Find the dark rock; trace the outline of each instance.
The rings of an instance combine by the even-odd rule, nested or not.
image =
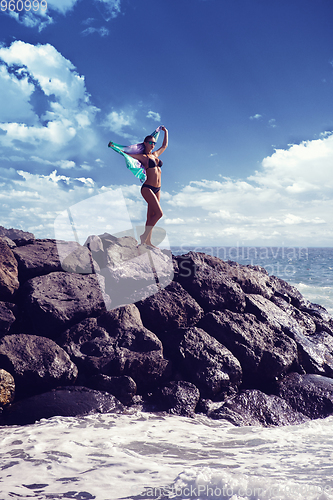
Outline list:
[[[12,375],[6,371],[2,369],[0,369],[0,407],[2,407],[12,402],[13,402],[15,395],[15,383],[14,379]]]
[[[177,257],[178,267],[176,279],[192,296],[204,310],[206,312],[214,310],[227,309],[238,311],[243,311],[245,308],[245,295],[241,288],[228,274],[228,268],[223,261],[215,257],[199,253],[189,252],[188,254]]]
[[[12,374],[15,380],[16,391],[19,396],[26,396],[50,390],[59,385],[68,385],[74,382],[77,376],[77,367],[73,364],[68,355],[63,349],[50,339],[32,335],[18,334],[4,336],[0,341],[0,367]]]
[[[18,265],[13,252],[4,240],[0,238],[0,300],[4,301],[8,300],[10,301],[19,287],[18,274]]]
[[[5,408],[2,415],[2,425],[22,425],[31,424],[43,418],[49,418],[55,416],[74,417],[87,415],[97,413],[121,413],[124,409],[123,405],[111,394],[96,391],[83,387],[66,387],[30,397],[15,403]]]
[[[138,246],[136,240],[129,236],[118,238],[105,234],[100,237],[95,236],[88,239],[86,243],[91,250],[93,257],[98,263],[100,267],[100,273],[105,279],[105,293],[111,298],[111,305],[108,309],[136,302],[152,295],[168,285],[173,280],[173,263],[171,253],[167,254],[158,249],[142,245]]]
[[[14,254],[18,262],[19,268],[19,279],[21,283],[37,276],[40,276],[55,272],[65,271],[82,274],[89,274],[94,272],[94,265],[89,250],[75,242],[68,242],[46,239],[48,240],[36,240],[31,244],[16,248]]]
[[[305,374],[291,373],[278,383],[278,395],[287,401],[291,407],[307,416],[311,419],[324,418],[333,414],[333,379],[314,374]]]
[[[15,304],[7,302],[0,302],[0,338],[8,333],[12,325],[15,321],[15,317],[14,312],[15,312],[17,308]]]
[[[166,332],[160,334],[166,354],[174,362],[174,373],[182,373],[182,378],[191,382],[199,388],[201,396],[205,398],[219,397],[225,393],[235,390],[241,384],[242,372],[241,367],[239,362],[226,347],[225,347],[203,330],[197,327],[193,327],[189,329],[182,329]]]
[[[258,390],[247,390],[224,402],[218,409],[215,409],[207,414],[214,419],[225,419],[237,426],[281,426],[298,424],[303,423],[309,419],[300,412],[294,410],[288,403],[278,396],[272,395],[268,395]]]
[[[88,386],[93,389],[107,392],[114,395],[122,404],[127,405],[132,405],[134,402],[134,397],[137,391],[137,387],[135,381],[130,377],[125,375],[121,376],[111,376],[105,375],[100,373],[100,374],[95,375],[88,380],[87,385]]]
[[[148,329],[156,333],[160,331],[191,327],[197,323],[204,314],[203,310],[187,291],[178,283],[172,282],[166,288],[136,304],[140,312],[143,323]]]
[[[13,241],[14,241],[17,246],[20,246],[25,245],[31,243],[35,240],[35,236],[32,233],[23,231],[18,229],[12,229],[14,228],[7,229],[2,226],[0,226],[0,237],[5,236],[3,237],[7,237]]]
[[[301,318],[301,313],[297,314],[287,309],[287,313],[282,309],[272,302],[259,295],[247,295],[247,310],[254,313],[260,321],[265,323],[276,329],[280,329],[289,336],[296,342],[299,353],[299,362],[301,370],[305,370],[307,372],[333,376],[333,345],[329,338],[329,334],[305,335],[310,329],[306,314],[303,314]],[[318,342],[318,338],[325,339],[324,343]]]
[[[241,314],[226,310],[224,311],[218,311],[207,314],[198,325],[215,338],[228,349],[239,361],[242,367],[244,384],[248,386],[254,383],[258,386],[269,383],[269,381],[286,372],[296,363],[298,359],[296,343],[286,335],[279,329],[274,328],[267,324],[260,322],[253,314],[245,313]]]
[[[137,307],[133,304],[107,312],[96,318],[88,318],[65,332],[62,337],[61,344],[79,368],[81,378],[81,372],[86,377],[90,377],[99,373],[110,376],[126,375],[133,378],[140,391],[150,390],[167,379],[170,372],[170,362],[163,357],[162,343],[156,335],[143,326]]]
[[[89,316],[96,316],[106,310],[97,275],[82,275],[63,272],[55,272],[44,276],[34,278],[26,282],[22,288],[22,297],[25,313],[32,323],[34,333],[52,338],[55,338],[67,328]]]
[[[167,411],[172,414],[177,415],[181,415],[190,417],[194,416],[196,407],[200,397],[200,393],[197,387],[192,383],[185,381],[172,381],[160,391],[160,404],[162,404],[162,409]]]

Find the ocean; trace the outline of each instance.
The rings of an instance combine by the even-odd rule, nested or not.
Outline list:
[[[20,499],[135,500],[161,499],[226,500],[333,500],[333,416],[299,425],[278,428],[236,427],[225,421],[214,421],[201,414],[193,418],[150,413],[129,409],[125,415],[96,415],[77,418],[56,417],[23,427],[13,426],[0,428],[0,500]],[[242,263],[265,267],[269,272],[295,285],[306,298],[323,306],[333,315],[333,248],[294,248],[238,247],[184,248],[171,249],[176,254],[183,254],[190,250],[203,252]]]

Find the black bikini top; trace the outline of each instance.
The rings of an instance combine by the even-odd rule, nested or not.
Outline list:
[[[157,165],[155,162],[155,161],[150,158],[149,157],[148,168],[162,167],[163,163],[159,158]]]

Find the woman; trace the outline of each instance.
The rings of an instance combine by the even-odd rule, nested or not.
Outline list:
[[[139,161],[142,165],[145,171],[146,179],[141,188],[141,193],[147,204],[147,218],[144,233],[140,236],[141,244],[152,246],[151,238],[153,228],[163,215],[160,203],[161,173],[162,162],[158,157],[164,152],[168,145],[168,131],[163,125],[160,129],[164,131],[164,139],[161,147],[155,151],[153,151],[156,144],[156,139],[152,136],[148,136],[143,140],[144,152],[139,154],[134,154],[126,152],[127,155]]]

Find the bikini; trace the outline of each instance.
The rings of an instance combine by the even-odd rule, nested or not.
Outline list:
[[[150,158],[149,157],[148,168],[162,167],[163,163],[159,158],[158,163],[159,164],[154,163],[156,162]],[[144,183],[141,188],[141,189],[145,187],[150,189],[154,194],[156,194],[160,191],[160,187],[157,187]]]

